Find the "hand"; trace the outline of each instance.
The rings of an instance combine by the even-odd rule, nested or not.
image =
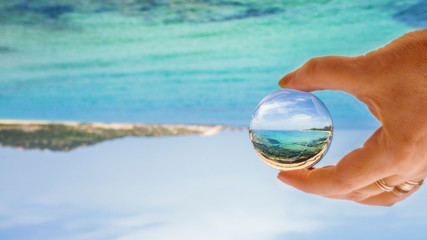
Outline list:
[[[387,185],[395,186],[409,180],[418,181],[427,177],[427,30],[421,30],[406,34],[382,48],[362,56],[354,57],[348,57],[330,56],[311,59],[300,68],[293,72],[288,74],[280,80],[279,85],[284,88],[291,88],[304,91],[323,90],[327,89],[343,91],[353,95],[365,104],[373,115],[383,124],[365,143],[362,147],[351,152],[335,165],[321,168],[286,171],[280,172],[278,177],[283,182],[303,191],[331,198],[352,200],[362,204],[390,206],[408,197],[418,189],[418,184],[404,196],[398,196],[391,192],[386,192],[379,188],[375,182],[382,178]]]

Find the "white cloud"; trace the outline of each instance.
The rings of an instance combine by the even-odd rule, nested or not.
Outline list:
[[[322,128],[330,124],[329,115],[322,105],[314,95],[310,98],[305,98],[299,97],[283,100],[283,98],[279,98],[272,100],[263,100],[258,107],[251,122],[250,127],[251,129],[270,130],[298,130],[314,128]]]
[[[286,186],[275,179],[276,171],[264,165],[253,151],[246,133],[229,132],[202,138],[198,136],[151,138],[129,138],[111,141],[67,153],[56,153],[36,151],[20,151],[0,149],[0,155],[4,157],[0,164],[0,175],[4,181],[0,181],[0,189],[11,189],[0,196],[0,231],[20,231],[20,239],[82,239],[86,240],[109,239],[123,240],[144,239],[276,239],[281,235],[285,240],[290,232],[297,239],[300,233],[312,235],[337,231],[337,223],[358,229],[366,224],[357,222],[362,218],[375,223],[382,222],[383,229],[396,221],[405,222],[406,217],[388,221],[387,218],[396,208],[367,208],[348,202],[330,200],[307,194]],[[354,138],[347,132],[336,138],[337,147],[330,150],[325,163],[333,163],[355,147],[353,142],[364,143],[358,137]],[[420,230],[427,217],[419,211],[424,199],[422,192],[411,198],[415,200],[398,212],[417,212],[403,229],[410,227]],[[36,237],[33,230],[39,228],[43,230]],[[417,220],[421,225],[408,225]],[[355,216],[363,216],[354,221]]]
[[[16,212],[9,215],[4,219],[0,220],[0,229],[3,229],[21,227],[39,225],[46,223],[52,220],[53,219],[52,217],[45,214],[27,213],[22,213]]]
[[[289,121],[297,122],[302,121],[308,121],[312,119],[313,117],[309,115],[305,114],[296,114],[292,116],[289,119]]]
[[[295,102],[289,101],[271,101],[273,102],[268,102],[262,103],[256,111],[251,123],[251,128],[252,126],[258,128],[260,127],[257,125],[263,125],[267,122],[271,121],[271,117],[280,116],[287,116],[290,112],[292,110],[291,106],[295,104]]]

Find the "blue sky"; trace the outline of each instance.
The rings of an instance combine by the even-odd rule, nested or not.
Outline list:
[[[276,179],[277,171],[267,166],[257,157],[250,144],[247,132],[227,132],[206,137],[194,136],[147,138],[129,138],[114,140],[64,153],[29,150],[25,151],[7,148],[0,148],[0,239],[115,239],[119,240],[146,239],[329,239],[381,239],[385,236],[396,238],[424,239],[427,214],[424,202],[427,194],[424,188],[406,201],[390,208],[363,206],[351,202],[326,199],[301,192],[284,185]],[[333,164],[350,150],[360,146],[373,130],[359,131],[336,131],[330,150],[319,165]]]
[[[315,96],[310,93],[302,92],[293,90],[283,89],[274,92],[265,97],[258,105],[251,119],[250,128],[256,130],[301,130],[315,128],[323,128],[327,126],[332,126],[332,119],[325,105]]]

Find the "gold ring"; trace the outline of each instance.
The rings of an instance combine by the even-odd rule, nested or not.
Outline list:
[[[420,185],[421,187],[422,183],[423,185],[424,179],[419,180],[421,181],[416,181],[410,180],[406,182],[406,183],[414,185]]]
[[[399,188],[401,190],[409,192],[411,190],[415,187],[415,185],[407,182],[405,182],[400,184],[396,186],[395,187],[395,188]]]
[[[417,181],[410,180],[400,184],[394,187],[392,191],[395,195],[400,196],[404,196],[408,194],[415,186],[416,185],[422,185],[424,181],[424,179]]]
[[[392,193],[398,196],[404,196],[408,194],[409,192],[410,191],[406,191],[397,186],[392,190]]]
[[[376,181],[377,186],[384,191],[389,192],[393,191],[394,189],[394,187],[392,186],[387,185],[384,181],[384,179],[380,179]]]

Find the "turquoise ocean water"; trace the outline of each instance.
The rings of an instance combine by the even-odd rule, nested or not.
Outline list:
[[[293,70],[312,57],[331,55],[355,56],[380,47],[407,32],[427,26],[427,4],[423,1],[410,0],[398,1],[375,0],[353,1],[184,1],[99,1],[93,0],[33,1],[11,0],[0,2],[0,118],[17,119],[62,120],[117,122],[220,124],[246,126],[256,105],[265,95],[277,89],[277,81],[288,72]],[[368,127],[378,125],[365,107],[350,96],[339,92],[322,91],[314,93],[324,101],[330,110],[336,126],[349,127]]]
[[[252,130],[255,136],[260,138],[263,143],[267,143],[273,146],[276,145],[285,145],[290,146],[294,145],[304,147],[309,146],[311,142],[316,141],[325,141],[328,139],[329,133],[325,131],[298,131],[284,130],[280,131],[274,130]]]
[[[255,149],[261,154],[269,160],[296,163],[305,161],[309,158],[313,157],[329,145],[327,142],[331,142],[329,137],[333,135],[325,131],[301,131],[283,130],[279,131],[275,130],[251,130],[251,139]],[[272,156],[280,158],[274,160]]]

